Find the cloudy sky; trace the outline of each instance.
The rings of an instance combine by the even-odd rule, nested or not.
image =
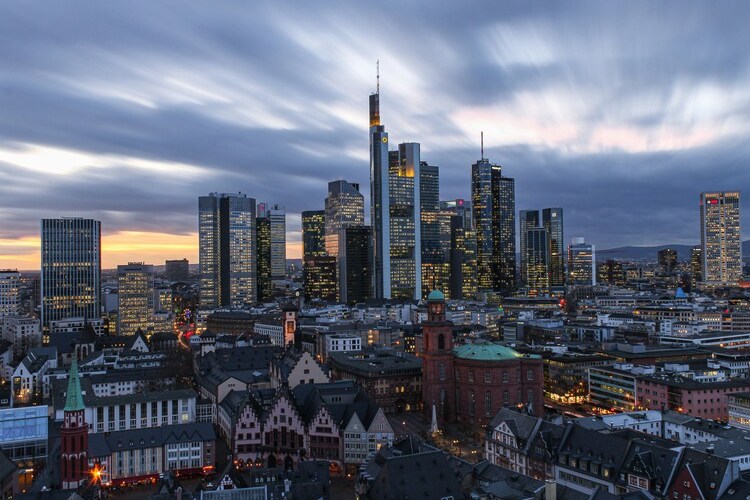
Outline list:
[[[105,268],[135,260],[161,264],[165,258],[187,257],[197,263],[197,197],[210,191],[245,192],[259,200],[284,204],[288,212],[288,255],[300,256],[299,211],[322,207],[328,181],[342,177],[362,184],[369,205],[367,96],[375,88],[375,60],[381,60],[381,115],[393,142],[420,141],[423,159],[441,167],[441,198],[469,197],[469,167],[479,156],[479,131],[485,131],[485,156],[502,165],[504,173],[516,179],[517,209],[564,206],[567,238],[582,235],[602,248],[630,244],[697,243],[699,191],[750,188],[750,8],[746,2],[416,2],[268,2],[100,1],[42,2],[7,0],[0,4],[0,267],[39,268],[39,218],[62,216],[95,217],[103,222]]]

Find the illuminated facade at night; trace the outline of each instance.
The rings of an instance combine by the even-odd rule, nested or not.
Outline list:
[[[320,299],[331,302],[338,302],[337,281],[337,261],[336,257],[322,256],[311,256],[304,259],[304,289],[305,299]]]
[[[417,299],[421,297],[421,260],[420,145],[416,143],[401,143],[396,151],[388,151],[388,135],[380,121],[379,90],[370,96],[370,148],[371,218],[373,238],[373,286],[374,298],[388,298]]]
[[[210,193],[210,195],[199,197],[199,244],[200,296],[201,306],[205,308],[218,307],[238,307],[257,300],[256,268],[257,264],[256,235],[255,200],[241,193],[235,194]]]
[[[520,253],[521,263],[520,267],[521,285],[527,288],[530,294],[548,293],[553,290],[562,290],[566,284],[563,224],[563,208],[546,208],[541,211],[535,210],[524,210],[519,212],[520,230]]]
[[[525,242],[525,267],[522,271],[526,288],[532,296],[549,293],[550,289],[549,268],[550,268],[548,248],[548,234],[545,228],[539,227],[533,227],[528,229],[520,236]]]
[[[730,192],[703,192],[700,196],[701,245],[702,255],[702,278],[705,283],[730,285],[735,284],[741,278],[742,270],[741,232],[740,221],[740,193],[736,191]]]
[[[305,299],[321,299],[334,302],[338,299],[337,284],[337,271],[336,258],[328,256],[325,245],[325,210],[302,212],[303,262],[303,282]]]
[[[147,335],[154,330],[154,275],[153,266],[140,263],[130,263],[126,265],[120,265],[117,270],[118,276],[118,325],[117,330],[119,335],[135,335],[138,329]]]
[[[596,276],[595,245],[585,243],[585,238],[573,238],[572,244],[568,246],[568,283],[571,285],[596,285]]]
[[[78,218],[63,218],[59,219],[43,219],[41,225],[41,267],[42,325],[46,331],[49,327],[50,322],[71,317],[99,318],[101,313],[101,223],[97,220]]]
[[[321,210],[315,210],[313,211],[302,211],[301,216],[302,239],[303,245],[303,258],[311,257],[326,256],[325,242],[324,238],[325,234],[325,211]]]
[[[0,318],[7,316],[14,316],[18,314],[20,310],[20,296],[19,292],[20,278],[20,273],[16,270],[0,270]]]
[[[545,229],[547,234],[547,240],[549,264],[549,284],[551,289],[560,289],[564,287],[566,283],[565,268],[565,252],[563,224],[563,208],[546,208],[542,210],[542,225]]]
[[[359,184],[348,182],[344,180],[337,180],[328,183],[328,195],[325,200],[325,249],[328,255],[334,257],[338,254],[338,239],[340,230],[347,227],[364,225],[364,197],[359,191]]]
[[[427,296],[432,289],[450,290],[449,280],[450,276],[449,250],[444,248],[441,242],[439,183],[439,167],[430,165],[426,162],[420,162],[420,189],[421,247],[422,296]]]
[[[527,241],[526,234],[529,229],[540,227],[539,212],[538,210],[523,210],[519,212],[520,258],[520,286],[528,286],[528,280],[529,268],[527,256]]]
[[[503,293],[510,293],[516,289],[515,217],[515,186],[514,179],[502,176],[502,166],[491,163],[488,159],[483,158],[472,166],[472,204],[474,228],[476,232],[478,291],[497,291]]]
[[[256,244],[257,262],[256,269],[257,291],[257,300],[260,302],[266,302],[272,299],[271,259],[270,220],[264,217],[256,217]]]
[[[449,265],[448,278],[449,293],[445,297],[453,299],[475,299],[477,292],[476,233],[472,228],[471,203],[463,199],[440,201],[440,221],[441,243]]]

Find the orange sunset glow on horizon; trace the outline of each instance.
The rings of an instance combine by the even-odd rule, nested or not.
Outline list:
[[[198,264],[198,233],[176,234],[136,231],[121,231],[116,233],[102,235],[102,269],[112,269],[129,262],[142,262],[155,265],[163,265],[165,260],[187,258],[191,264]],[[0,239],[0,269],[15,269],[31,271],[40,269],[40,239],[37,235],[14,239]],[[301,258],[301,243],[290,241],[287,245],[287,258]]]

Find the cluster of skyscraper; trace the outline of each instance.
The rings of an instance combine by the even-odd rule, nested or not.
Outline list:
[[[379,89],[370,96],[370,159],[372,245],[372,294],[373,298],[418,299],[433,289],[442,289],[451,298],[472,298],[480,291],[508,293],[516,289],[515,230],[515,188],[513,179],[502,175],[502,168],[483,158],[472,166],[472,203],[461,200],[441,202],[439,196],[439,168],[421,160],[419,143],[403,143],[391,152],[388,135],[380,120]]]
[[[359,189],[359,184],[341,180],[328,183],[328,194],[325,200],[324,210],[302,212],[303,256],[303,284],[306,299],[321,299],[333,302],[354,303],[364,301],[370,298],[371,267],[370,260],[370,227],[364,225],[364,198]]]
[[[330,182],[323,210],[302,212],[304,290],[306,297],[353,304],[370,299],[418,299],[439,288],[450,299],[473,299],[484,292],[509,294],[521,289],[530,295],[563,292],[565,285],[596,285],[595,247],[578,237],[564,250],[563,209],[520,210],[520,279],[517,284],[514,179],[503,175],[502,168],[483,157],[471,166],[471,201],[462,199],[439,201],[439,168],[421,160],[419,143],[403,143],[390,151],[388,134],[380,121],[379,90],[370,96],[370,226],[365,225],[365,202],[357,183],[340,180]],[[245,194],[212,193],[199,198],[200,303],[203,308],[240,307],[273,299],[273,282],[286,276],[286,222],[284,206],[256,202]],[[54,320],[101,317],[101,222],[82,218],[42,219],[41,230],[41,321],[45,332]],[[739,191],[705,192],[700,195],[700,244],[691,255],[692,280],[710,285],[735,285],[742,277],[742,262]],[[118,266],[118,331],[128,334],[153,328],[153,267],[140,263]],[[676,253],[664,250],[658,257],[665,273],[672,273],[676,264]],[[0,311],[15,307],[8,292],[0,295]],[[187,261],[172,261],[173,273],[187,275]],[[13,276],[2,276],[3,291],[13,290]],[[603,269],[611,275],[617,269]]]

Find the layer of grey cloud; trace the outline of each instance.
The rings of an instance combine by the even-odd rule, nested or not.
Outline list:
[[[750,108],[750,30],[745,29],[750,8],[743,2],[708,4],[673,2],[581,3],[437,2],[320,3],[236,2],[7,2],[0,5],[0,239],[36,234],[39,217],[62,214],[102,218],[105,232],[124,230],[195,231],[196,197],[209,191],[244,191],[262,201],[285,203],[290,213],[321,207],[329,179],[344,178],[360,182],[367,192],[367,94],[374,89],[374,60],[382,59],[382,116],[393,141],[421,141],[424,159],[441,167],[441,197],[468,197],[470,164],[478,158],[478,129],[486,126],[487,154],[517,180],[517,208],[564,206],[568,236],[585,235],[601,247],[629,244],[694,243],[698,238],[697,194],[703,190],[748,188],[750,180],[748,140]],[[3,158],[3,152],[22,151],[29,146],[74,152],[87,159],[106,158],[95,168],[84,164],[64,175],[49,173],[56,165],[40,165],[36,171]],[[298,217],[290,217],[290,238],[298,239]]]

